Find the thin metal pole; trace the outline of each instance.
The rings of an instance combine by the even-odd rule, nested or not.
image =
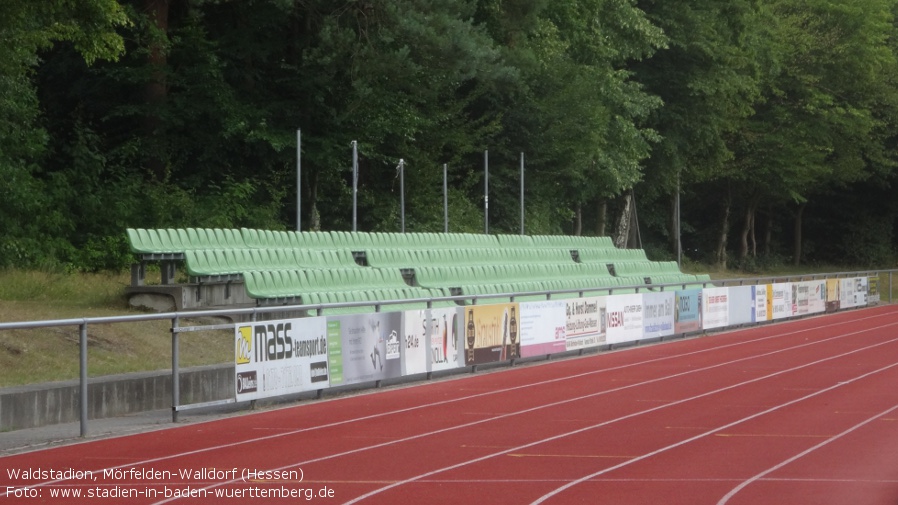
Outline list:
[[[525,182],[524,159],[524,152],[521,152],[520,155],[520,234],[523,235],[525,234],[525,215],[524,196]]]
[[[88,350],[87,325],[83,323],[79,326],[80,332],[79,340],[80,346],[80,437],[86,437],[88,433],[88,369],[87,356]]]
[[[404,160],[400,158],[399,164],[400,178],[401,200],[401,232],[405,234],[405,199],[404,192],[405,194],[404,185]]]
[[[357,194],[358,172],[358,156],[357,141],[353,140],[352,143],[353,152],[352,153],[353,185],[352,198],[353,213],[352,218],[352,230],[353,232],[357,231]]]
[[[297,190],[296,229],[297,232],[301,231],[301,130],[297,129]]]
[[[892,303],[892,294],[893,290],[892,277],[892,273],[890,270],[889,275],[889,303]]]
[[[680,187],[680,174],[678,170],[677,177],[676,209],[676,236],[677,260],[678,268],[682,268],[682,255],[681,232]]]
[[[172,320],[172,393],[172,423],[178,422],[178,412],[180,387],[179,378],[179,317],[175,316]]]
[[[489,184],[488,161],[488,150],[484,150],[484,218],[485,234],[489,234],[489,207],[488,203],[489,197]]]
[[[448,175],[448,165],[444,163],[443,168],[443,187],[444,227],[444,233],[448,233],[449,229],[448,224],[448,181],[447,183]]]

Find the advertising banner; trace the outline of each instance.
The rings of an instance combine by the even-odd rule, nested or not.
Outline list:
[[[441,308],[413,310],[403,312],[403,340],[401,344],[402,354],[402,374],[407,375],[458,368],[460,364],[461,335],[459,331],[461,308]],[[430,318],[431,332],[427,334],[428,314]]]
[[[841,283],[839,279],[828,279],[826,282],[826,312],[834,312],[840,310],[840,289]]]
[[[814,280],[801,283],[807,286],[808,296],[807,313],[812,314],[821,313],[826,310],[826,284],[825,280]]]
[[[357,383],[399,377],[402,371],[401,364],[401,334],[402,312],[397,312],[358,314],[327,317],[328,360],[331,371],[331,386]]]
[[[772,308],[772,318],[775,320],[793,316],[792,289],[792,283],[776,283],[771,285],[772,286],[770,299],[768,303],[770,303]]]
[[[638,341],[642,338],[643,328],[643,315],[642,294],[629,294],[625,295],[612,295],[607,297],[606,322],[607,333],[606,340],[608,344]]]
[[[544,301],[520,302],[520,351],[522,357],[553,354],[566,351],[566,317],[567,303],[563,300],[542,300]]]
[[[754,310],[754,291],[753,286],[733,286],[728,288],[729,303],[728,310],[728,325],[734,325],[745,324],[754,322],[753,316]]]
[[[674,327],[675,333],[683,333],[699,331],[702,329],[702,289],[692,289],[690,290],[679,290],[675,292],[675,316]]]
[[[859,278],[848,278],[840,279],[840,308],[849,308],[867,305],[867,277],[861,277]]]
[[[517,314],[519,310],[519,303],[508,303],[504,304],[470,306],[465,308],[464,335],[464,365],[472,365],[506,360],[520,356],[520,348],[521,344],[519,339]]]
[[[809,311],[809,285],[805,282],[796,282],[792,284],[793,315],[806,315]]]
[[[879,304],[881,300],[879,290],[879,276],[870,276],[868,279],[868,294],[867,301],[868,305],[874,305]]]
[[[752,320],[754,322],[762,322],[770,320],[772,315],[768,308],[768,292],[771,288],[770,285],[759,285],[755,286],[752,286],[753,300],[754,305],[753,309]]]
[[[666,292],[648,293],[643,293],[643,300],[644,310],[643,319],[643,338],[652,338],[668,336],[674,334],[674,315],[675,291],[664,291]]]
[[[600,346],[606,343],[606,326],[607,296],[599,297],[590,297],[565,300],[566,308],[566,350],[568,351]]]
[[[235,346],[236,400],[241,401],[270,397],[326,388],[330,385],[327,355],[326,322],[324,317],[307,318],[235,324]]]
[[[856,279],[858,284],[857,283],[856,296],[856,306],[866,306],[868,303],[868,277],[861,277]]]
[[[728,326],[729,297],[728,292],[728,288],[724,287],[719,288],[705,288],[702,295],[704,304],[702,317],[704,329],[710,329]]]

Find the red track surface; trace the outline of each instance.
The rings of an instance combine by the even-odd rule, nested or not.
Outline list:
[[[383,504],[401,503],[696,504],[897,504],[898,495],[898,306],[884,306],[716,335],[455,378],[216,421],[0,458],[0,497],[8,485],[40,495],[27,503],[246,503],[250,499],[262,503],[305,502]],[[69,480],[11,478],[9,471],[93,471],[87,479]],[[245,469],[297,471],[243,480]],[[229,473],[188,479],[178,474],[212,468]],[[146,468],[162,473],[164,478],[140,478],[132,472]],[[109,495],[131,493],[131,497],[85,499],[89,492]],[[272,494],[302,488],[297,498],[277,499]],[[66,491],[82,492],[82,499],[51,497]],[[164,497],[190,488],[190,497]],[[215,495],[224,492],[243,494],[241,499]]]

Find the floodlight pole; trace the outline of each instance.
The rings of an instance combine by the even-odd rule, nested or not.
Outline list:
[[[525,234],[525,218],[524,193],[525,185],[524,156],[524,152],[521,152],[520,155],[520,234],[523,235]]]
[[[447,164],[443,164],[443,196],[444,218],[444,233],[448,233],[449,230],[448,225],[448,185],[447,181],[448,177],[448,168]]]
[[[352,143],[352,159],[353,179],[352,202],[353,209],[352,222],[352,231],[357,232],[357,215],[358,171],[358,154],[357,141],[353,140]]]
[[[296,224],[296,230],[297,232],[301,231],[301,130],[297,129],[297,171],[297,195]]]
[[[682,256],[681,233],[680,196],[680,173],[678,170],[677,177],[676,206],[676,238],[677,260],[678,268],[682,270]]]
[[[401,232],[405,234],[405,207],[404,184],[404,160],[400,158],[399,165],[400,179],[401,201]]]
[[[484,150],[484,218],[485,234],[489,234],[489,208],[488,204],[489,194],[489,184],[488,161],[488,150]]]

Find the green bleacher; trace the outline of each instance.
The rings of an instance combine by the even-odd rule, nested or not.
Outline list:
[[[494,235],[454,233],[299,232],[246,229],[127,229],[131,248],[143,261],[182,262],[192,283],[242,282],[249,297],[261,304],[287,304],[370,303],[363,307],[346,307],[339,312],[370,312],[370,304],[390,300],[417,300],[413,303],[391,305],[391,310],[422,306],[420,300],[452,296],[471,297],[458,303],[485,295],[506,295],[520,301],[546,299],[545,292],[570,290],[566,293],[554,293],[552,299],[634,291],[645,283],[699,286],[711,278],[680,273],[675,262],[650,262],[642,250],[616,249],[608,237]],[[437,305],[455,305],[456,301],[445,301]]]

